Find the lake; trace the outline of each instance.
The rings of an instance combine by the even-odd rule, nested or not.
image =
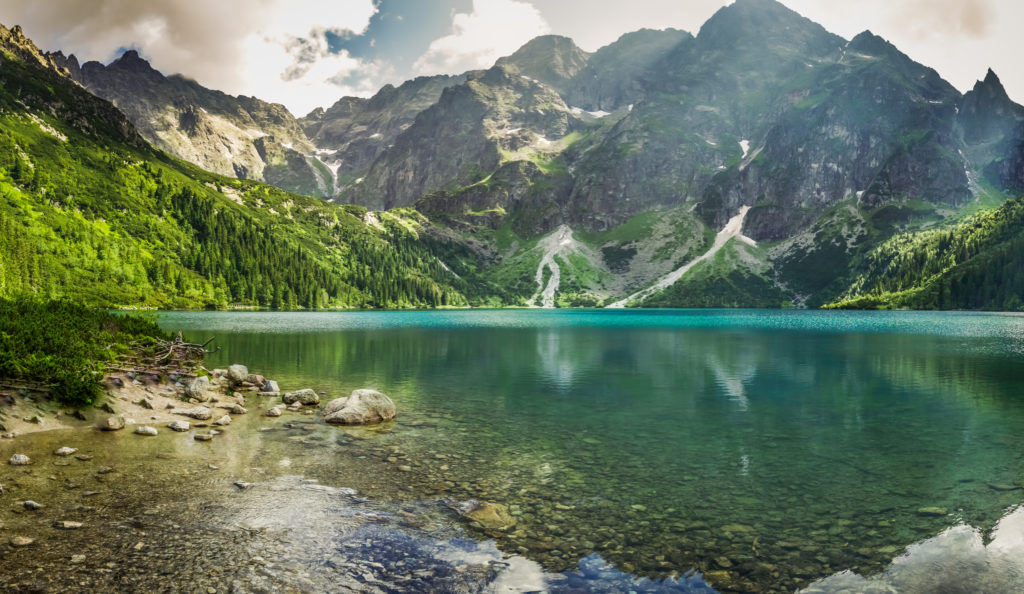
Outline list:
[[[645,311],[503,311],[303,313],[173,313],[162,318],[165,326],[216,339],[223,349],[209,360],[212,365],[242,362],[289,387],[312,387],[337,397],[359,387],[375,387],[394,397],[404,417],[425,421],[414,431],[393,430],[376,438],[376,448],[399,447],[414,470],[401,474],[385,461],[379,472],[393,474],[377,496],[398,500],[432,497],[479,498],[516,507],[520,535],[499,535],[499,547],[539,561],[550,570],[571,570],[580,557],[595,552],[625,572],[653,575],[694,568],[722,579],[790,588],[844,569],[872,574],[904,548],[960,522],[988,529],[1024,496],[1016,487],[1024,483],[1024,316],[915,312]],[[945,508],[947,515],[918,513],[921,508]]]
[[[331,399],[368,386],[390,394],[400,410],[397,421],[374,428],[333,428],[298,414],[270,420],[258,413],[239,417],[250,432],[229,431],[219,451],[172,445],[173,435],[161,435],[148,445],[189,467],[182,480],[159,482],[161,491],[210,503],[248,531],[292,531],[284,546],[294,568],[243,582],[246,591],[261,579],[299,591],[321,590],[339,551],[388,548],[377,560],[387,575],[409,558],[449,559],[428,569],[447,588],[545,589],[572,591],[711,591],[813,591],[931,591],[985,584],[990,592],[1024,588],[1024,385],[1024,315],[970,313],[719,310],[471,310],[416,312],[172,312],[161,314],[161,325],[200,342],[214,336],[221,350],[208,357],[208,368],[242,363],[291,390],[312,387]],[[517,524],[503,532],[470,527],[440,502],[470,499],[507,505]],[[349,522],[361,511],[332,512],[332,489],[354,489],[380,517],[414,518],[390,532]],[[519,581],[455,581],[462,556],[489,568],[506,563]],[[258,485],[238,494],[228,478],[204,480],[198,457]],[[145,464],[122,453],[122,463],[144,474]],[[99,435],[133,449],[137,438]],[[222,541],[211,536],[193,544],[199,551]],[[180,509],[179,525],[202,514]],[[40,438],[40,448],[56,446],[59,439]]]

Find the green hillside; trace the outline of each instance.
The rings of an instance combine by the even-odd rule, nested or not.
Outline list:
[[[1024,310],[1024,196],[1008,201],[998,208],[982,212],[959,224],[946,228],[896,235],[870,252],[866,258],[862,271],[843,296],[828,307],[839,308],[890,308]]]
[[[108,306],[221,307],[233,304],[269,307],[397,307],[465,305],[464,281],[450,274],[418,237],[417,227],[425,221],[414,212],[383,214],[375,226],[364,223],[365,208],[335,205],[254,182],[221,177],[172,158],[148,146],[113,106],[91,95],[52,68],[42,68],[21,53],[5,48],[0,65],[0,297],[23,294],[70,298],[83,303]]]

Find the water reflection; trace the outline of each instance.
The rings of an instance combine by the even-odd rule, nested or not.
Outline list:
[[[1024,371],[1015,361],[1021,319],[1015,317],[897,314],[828,317],[815,314],[769,314],[770,333],[752,322],[743,328],[732,314],[610,315],[608,328],[595,325],[592,313],[522,314],[530,320],[552,319],[552,325],[519,324],[518,312],[506,312],[502,323],[442,325],[426,314],[408,314],[414,324],[330,329],[318,317],[315,330],[304,332],[295,320],[271,333],[238,329],[217,334],[224,348],[211,363],[243,362],[291,388],[313,387],[335,396],[366,385],[388,391],[402,410],[396,427],[343,447],[379,462],[401,450],[400,462],[378,467],[379,497],[400,502],[450,496],[484,499],[516,507],[517,527],[493,538],[506,552],[523,552],[550,572],[571,571],[592,552],[630,574],[662,577],[698,568],[714,584],[789,591],[846,568],[867,576],[887,565],[894,551],[943,531],[960,518],[982,530],[994,525],[1008,505],[1020,503],[1019,492],[995,487],[1018,485],[1024,476],[1024,402],[1019,397]],[[958,516],[920,515],[921,507],[946,507]],[[286,457],[296,466],[315,449],[290,452]],[[325,456],[323,470],[349,462]],[[398,463],[413,468],[404,474],[394,470]]]
[[[982,529],[962,524],[950,528],[936,536],[910,546],[880,574],[866,577],[851,571],[845,571],[816,582],[801,592],[808,594],[851,592],[887,594],[899,592],[904,594],[946,592],[980,592],[1007,593],[1024,591],[1024,507],[1017,507],[1008,512],[998,523],[986,545]]]

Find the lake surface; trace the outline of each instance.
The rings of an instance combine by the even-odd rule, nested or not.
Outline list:
[[[185,498],[212,497],[223,515],[252,530],[291,529],[293,571],[287,590],[316,591],[345,547],[387,548],[375,558],[392,573],[395,559],[445,557],[535,567],[495,590],[708,591],[705,582],[722,591],[902,591],[1012,591],[1024,588],[1024,365],[1024,315],[905,312],[496,310],[416,312],[172,312],[161,315],[161,325],[199,342],[215,336],[221,349],[206,361],[209,368],[240,362],[292,390],[311,386],[331,399],[368,386],[390,394],[400,410],[397,421],[370,430],[326,427],[314,416],[240,417],[250,431],[228,431],[223,446],[205,457],[232,477],[203,480],[196,453],[206,451],[161,434],[151,446],[190,463],[186,481],[159,480],[160,490]],[[420,533],[388,536],[353,527],[329,502],[310,499],[303,477],[326,489],[352,488],[382,515],[407,513]],[[440,501],[486,500],[508,506],[518,523],[506,531],[486,531],[466,525]],[[264,486],[238,493],[230,484],[236,476]],[[446,581],[443,588],[472,590],[474,586]],[[103,438],[136,444],[128,434]],[[431,576],[456,575],[431,565]],[[143,462],[121,462],[142,472]],[[54,448],[62,437],[39,442]]]

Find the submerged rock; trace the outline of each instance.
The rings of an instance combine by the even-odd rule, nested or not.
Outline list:
[[[486,502],[480,502],[476,500],[459,501],[451,500],[445,500],[446,505],[461,515],[480,524],[486,530],[504,530],[515,525],[517,521],[509,512],[505,505]]]
[[[287,404],[291,404],[298,403],[305,406],[320,404],[320,397],[313,389],[304,389],[284,394],[282,400]]]
[[[58,448],[58,449],[54,451],[54,454],[58,456],[69,456],[77,452],[78,450],[77,448],[65,447]]]
[[[27,510],[34,511],[43,508],[43,505],[39,503],[32,500],[27,500],[23,502],[23,507]]]
[[[920,516],[932,517],[943,516],[947,515],[948,511],[947,508],[941,507],[922,507],[917,510],[917,514]]]
[[[21,454],[13,454],[9,460],[9,464],[18,466],[23,465],[27,465],[31,464],[31,459],[27,455]]]
[[[139,426],[135,429],[134,433],[138,435],[151,436],[156,436],[158,433],[157,429],[151,426]]]
[[[73,530],[82,528],[83,524],[82,522],[73,521],[65,520],[59,520],[54,522],[53,526],[58,529],[67,530]]]
[[[9,541],[11,546],[16,547],[23,547],[28,546],[34,543],[34,539],[22,536],[12,536]]]
[[[124,417],[121,415],[107,417],[101,424],[100,428],[105,431],[114,431],[123,429],[126,423]]]
[[[279,417],[283,414],[284,408],[285,408],[283,404],[279,404],[269,409],[265,414],[269,417]]]
[[[204,434],[198,433],[194,435],[194,439],[197,441],[210,441],[214,438],[212,434]]]
[[[179,420],[171,422],[169,425],[168,423],[168,428],[174,431],[181,432],[189,431],[191,427],[189,422]]]
[[[174,414],[185,416],[199,420],[209,420],[212,415],[212,411],[208,408],[204,406],[199,406],[188,409],[174,409],[170,412]]]
[[[394,402],[386,395],[378,391],[370,389],[361,389],[352,391],[349,397],[336,399],[328,403],[324,410],[324,419],[327,423],[350,425],[376,423],[393,419],[397,412]]]

